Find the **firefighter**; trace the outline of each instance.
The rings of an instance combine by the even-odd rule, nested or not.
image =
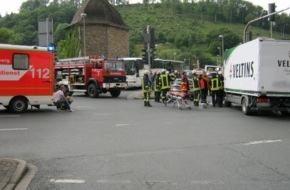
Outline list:
[[[199,106],[200,96],[200,88],[199,81],[199,77],[196,72],[197,71],[193,71],[193,77],[192,81],[193,87],[193,98],[194,106]]]
[[[189,82],[187,77],[187,73],[184,71],[182,71],[181,80],[181,91],[187,95],[188,95],[189,89]]]
[[[176,72],[178,71],[173,71],[175,72],[171,72],[169,75],[170,84],[173,84],[177,77],[177,76]]]
[[[166,100],[166,95],[168,91],[169,91],[171,87],[170,88],[169,78],[168,74],[167,74],[165,69],[163,69],[162,68],[160,77],[161,81],[161,98],[163,102],[163,104]]]
[[[150,94],[151,90],[150,85],[149,75],[150,73],[147,69],[145,72],[144,70],[144,75],[142,79],[142,90],[144,94],[144,106],[147,107],[153,107],[150,104]]]
[[[206,72],[204,71],[203,71],[199,81],[200,86],[201,90],[201,102],[203,105],[207,105],[206,99],[207,99],[208,92],[209,88],[209,79]]]
[[[215,107],[215,106],[218,102],[218,95],[220,87],[219,80],[216,73],[212,73],[210,81],[210,88],[212,100],[212,106]]]
[[[221,71],[218,71],[219,87],[218,93],[217,95],[219,107],[222,107],[223,106],[224,92],[224,78]]]
[[[156,71],[153,79],[153,87],[155,98],[155,102],[156,102],[160,103],[160,99],[161,87],[160,72],[158,71]]]

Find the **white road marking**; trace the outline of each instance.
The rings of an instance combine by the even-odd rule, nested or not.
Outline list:
[[[163,184],[174,185],[178,185],[178,183],[177,182],[165,181],[147,181],[147,180],[143,182],[146,184]]]
[[[20,117],[20,115],[0,115],[0,118],[16,118]]]
[[[8,128],[4,129],[0,129],[0,131],[15,131],[28,130],[27,128]]]
[[[98,116],[103,116],[112,115],[109,113],[96,113],[93,115]]]
[[[124,126],[128,126],[130,124],[116,124],[117,127]]]
[[[129,184],[132,182],[129,180],[97,180],[96,182],[100,184]]]
[[[53,183],[65,183],[76,184],[80,184],[85,183],[85,180],[70,179],[51,179],[50,182]]]
[[[203,181],[192,181],[189,183],[194,184],[207,185],[211,185],[214,184],[214,185],[218,185],[225,184],[221,181],[207,180]]]
[[[279,139],[277,140],[268,140],[258,141],[254,141],[247,143],[242,144],[244,145],[251,145],[262,144],[271,143],[280,142],[283,140]]]

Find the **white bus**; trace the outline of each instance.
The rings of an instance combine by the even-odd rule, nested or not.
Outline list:
[[[170,72],[174,72],[176,70],[179,72],[185,69],[185,65],[183,61],[173,60],[156,59],[155,58],[153,65],[152,63],[152,68],[160,68],[165,69]]]
[[[136,88],[141,87],[141,78],[143,75],[143,73],[146,68],[144,68],[145,66],[142,61],[142,58],[136,57],[124,57],[120,59],[124,62],[125,68],[126,77],[127,85],[128,88]]]
[[[126,75],[126,79],[128,86],[128,88],[137,88],[141,87],[141,79],[143,76],[144,70],[149,70],[149,65],[143,63],[142,58],[138,57],[122,57],[124,58],[119,58],[124,62]],[[170,72],[172,72],[176,70],[180,72],[184,67],[184,61],[170,60],[155,59],[153,63],[151,63],[151,67],[150,69],[153,73],[157,70],[165,69]]]

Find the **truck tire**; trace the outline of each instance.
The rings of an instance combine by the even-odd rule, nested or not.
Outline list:
[[[28,107],[28,101],[24,98],[20,97],[16,97],[12,99],[9,105],[9,111],[16,113],[21,113],[26,111]]]
[[[246,115],[250,115],[249,106],[247,104],[247,98],[243,98],[242,101],[242,105],[241,103],[242,108],[242,112]]]
[[[99,91],[98,93],[97,86],[95,84],[91,84],[87,87],[89,88],[87,90],[89,97],[93,98],[97,98],[99,95]]]
[[[115,90],[111,90],[110,93],[112,97],[119,97],[120,93],[121,95],[121,90],[119,89],[113,89]]]
[[[230,107],[231,106],[231,102],[227,101],[225,101],[225,107]]]

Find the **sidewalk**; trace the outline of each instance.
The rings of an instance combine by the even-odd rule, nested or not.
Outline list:
[[[30,182],[34,176],[37,170],[35,166],[26,163],[26,161],[18,159],[8,158],[0,158],[0,190],[26,190]]]

